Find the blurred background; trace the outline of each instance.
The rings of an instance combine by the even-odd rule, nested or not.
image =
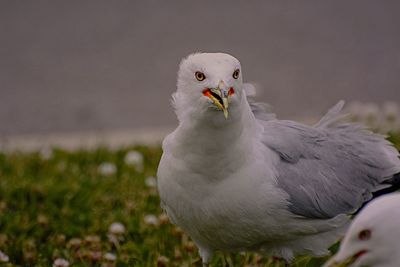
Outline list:
[[[177,124],[170,102],[170,95],[175,89],[177,67],[181,59],[191,53],[199,51],[231,53],[241,61],[245,81],[256,83],[260,88],[258,98],[271,104],[279,118],[304,119],[320,116],[341,98],[359,108],[366,102],[372,110],[384,107],[394,111],[400,100],[400,28],[400,1],[162,1],[120,1],[0,1],[0,137],[4,138],[17,135],[98,132],[117,130],[170,129]]]
[[[363,122],[376,131],[387,133],[390,141],[400,150],[400,1],[349,0],[254,0],[240,1],[94,0],[34,1],[0,0],[0,266],[101,266],[105,267],[128,266],[197,266],[201,264],[195,245],[183,231],[169,223],[167,215],[161,211],[157,190],[157,168],[161,155],[160,140],[178,124],[169,100],[175,90],[178,65],[182,58],[193,52],[224,52],[232,54],[241,61],[244,80],[257,84],[258,100],[270,103],[278,117],[312,123],[342,98],[347,101],[346,107],[354,120]],[[278,262],[253,253],[226,258],[222,253],[215,258],[211,266],[275,266]],[[298,257],[294,266],[319,267],[328,258]]]

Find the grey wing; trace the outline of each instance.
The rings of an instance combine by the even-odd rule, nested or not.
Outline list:
[[[387,187],[390,180],[396,173],[400,172],[400,163],[398,152],[383,136],[372,133],[353,123],[338,123],[343,102],[341,101],[334,107],[313,127],[291,121],[277,120],[271,119],[267,120],[259,119],[264,126],[263,143],[279,155],[280,160],[276,167],[278,174],[277,181],[280,188],[287,192],[290,204],[289,209],[294,213],[301,216],[312,218],[330,218],[342,213],[351,213],[360,208],[362,204],[372,198],[372,192]],[[256,117],[261,118],[255,113]]]

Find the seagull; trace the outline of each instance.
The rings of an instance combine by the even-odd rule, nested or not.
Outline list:
[[[189,235],[197,246],[204,266],[208,266],[216,251],[229,252],[255,251],[265,255],[277,257],[288,263],[298,254],[308,254],[316,256],[328,255],[328,247],[345,234],[350,221],[350,215],[357,211],[364,203],[372,199],[375,192],[392,191],[400,186],[400,163],[398,151],[382,136],[373,133],[356,124],[340,122],[344,101],[339,101],[314,127],[288,120],[278,120],[264,104],[255,102],[252,98],[255,92],[249,84],[243,83],[241,63],[234,57],[223,53],[195,53],[183,59],[179,67],[176,92],[172,95],[172,103],[179,122],[178,127],[163,140],[163,152],[158,169],[158,189],[162,206],[172,222]]]
[[[400,193],[394,193],[377,198],[377,199],[370,202],[356,217],[352,223],[341,245],[339,252],[329,261],[323,267],[369,266],[370,267],[398,267],[400,264],[400,247],[399,243],[400,235]]]

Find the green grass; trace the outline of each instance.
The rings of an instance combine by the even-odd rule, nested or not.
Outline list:
[[[72,266],[201,266],[197,249],[185,234],[167,221],[160,208],[156,188],[146,185],[146,177],[155,176],[161,152],[160,148],[137,147],[113,151],[103,148],[92,151],[67,152],[55,148],[49,158],[45,153],[20,153],[0,154],[0,250],[9,256],[9,262],[1,266],[51,266],[56,258],[68,259]],[[226,255],[218,254],[212,262],[213,266],[281,266],[268,258],[263,258],[255,253]],[[144,157],[144,166],[142,170],[124,162],[125,155],[132,149],[140,152]],[[294,266],[320,266],[327,258],[313,258],[305,256],[296,259]],[[121,222],[126,228],[125,233],[117,236],[111,242],[109,236],[109,226],[114,222]],[[104,175],[99,172],[99,165],[107,161],[117,166],[114,174]],[[155,215],[158,219],[154,225],[145,222],[146,215]],[[391,135],[390,139],[400,146],[400,135]],[[117,260],[107,260],[103,257],[108,252],[114,254]]]

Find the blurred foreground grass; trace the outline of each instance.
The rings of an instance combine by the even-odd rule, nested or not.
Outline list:
[[[155,177],[157,166],[161,153],[161,148],[136,147],[113,151],[103,148],[92,151],[67,152],[59,149],[47,150],[35,153],[14,153],[0,154],[0,265],[10,266],[77,266],[201,266],[196,247],[184,233],[170,223],[160,209]],[[249,253],[230,255],[217,254],[211,266],[280,266],[279,264],[256,254]],[[313,258],[305,256],[296,259],[294,266],[320,266],[327,258]],[[400,148],[400,135],[393,134],[388,137]]]

